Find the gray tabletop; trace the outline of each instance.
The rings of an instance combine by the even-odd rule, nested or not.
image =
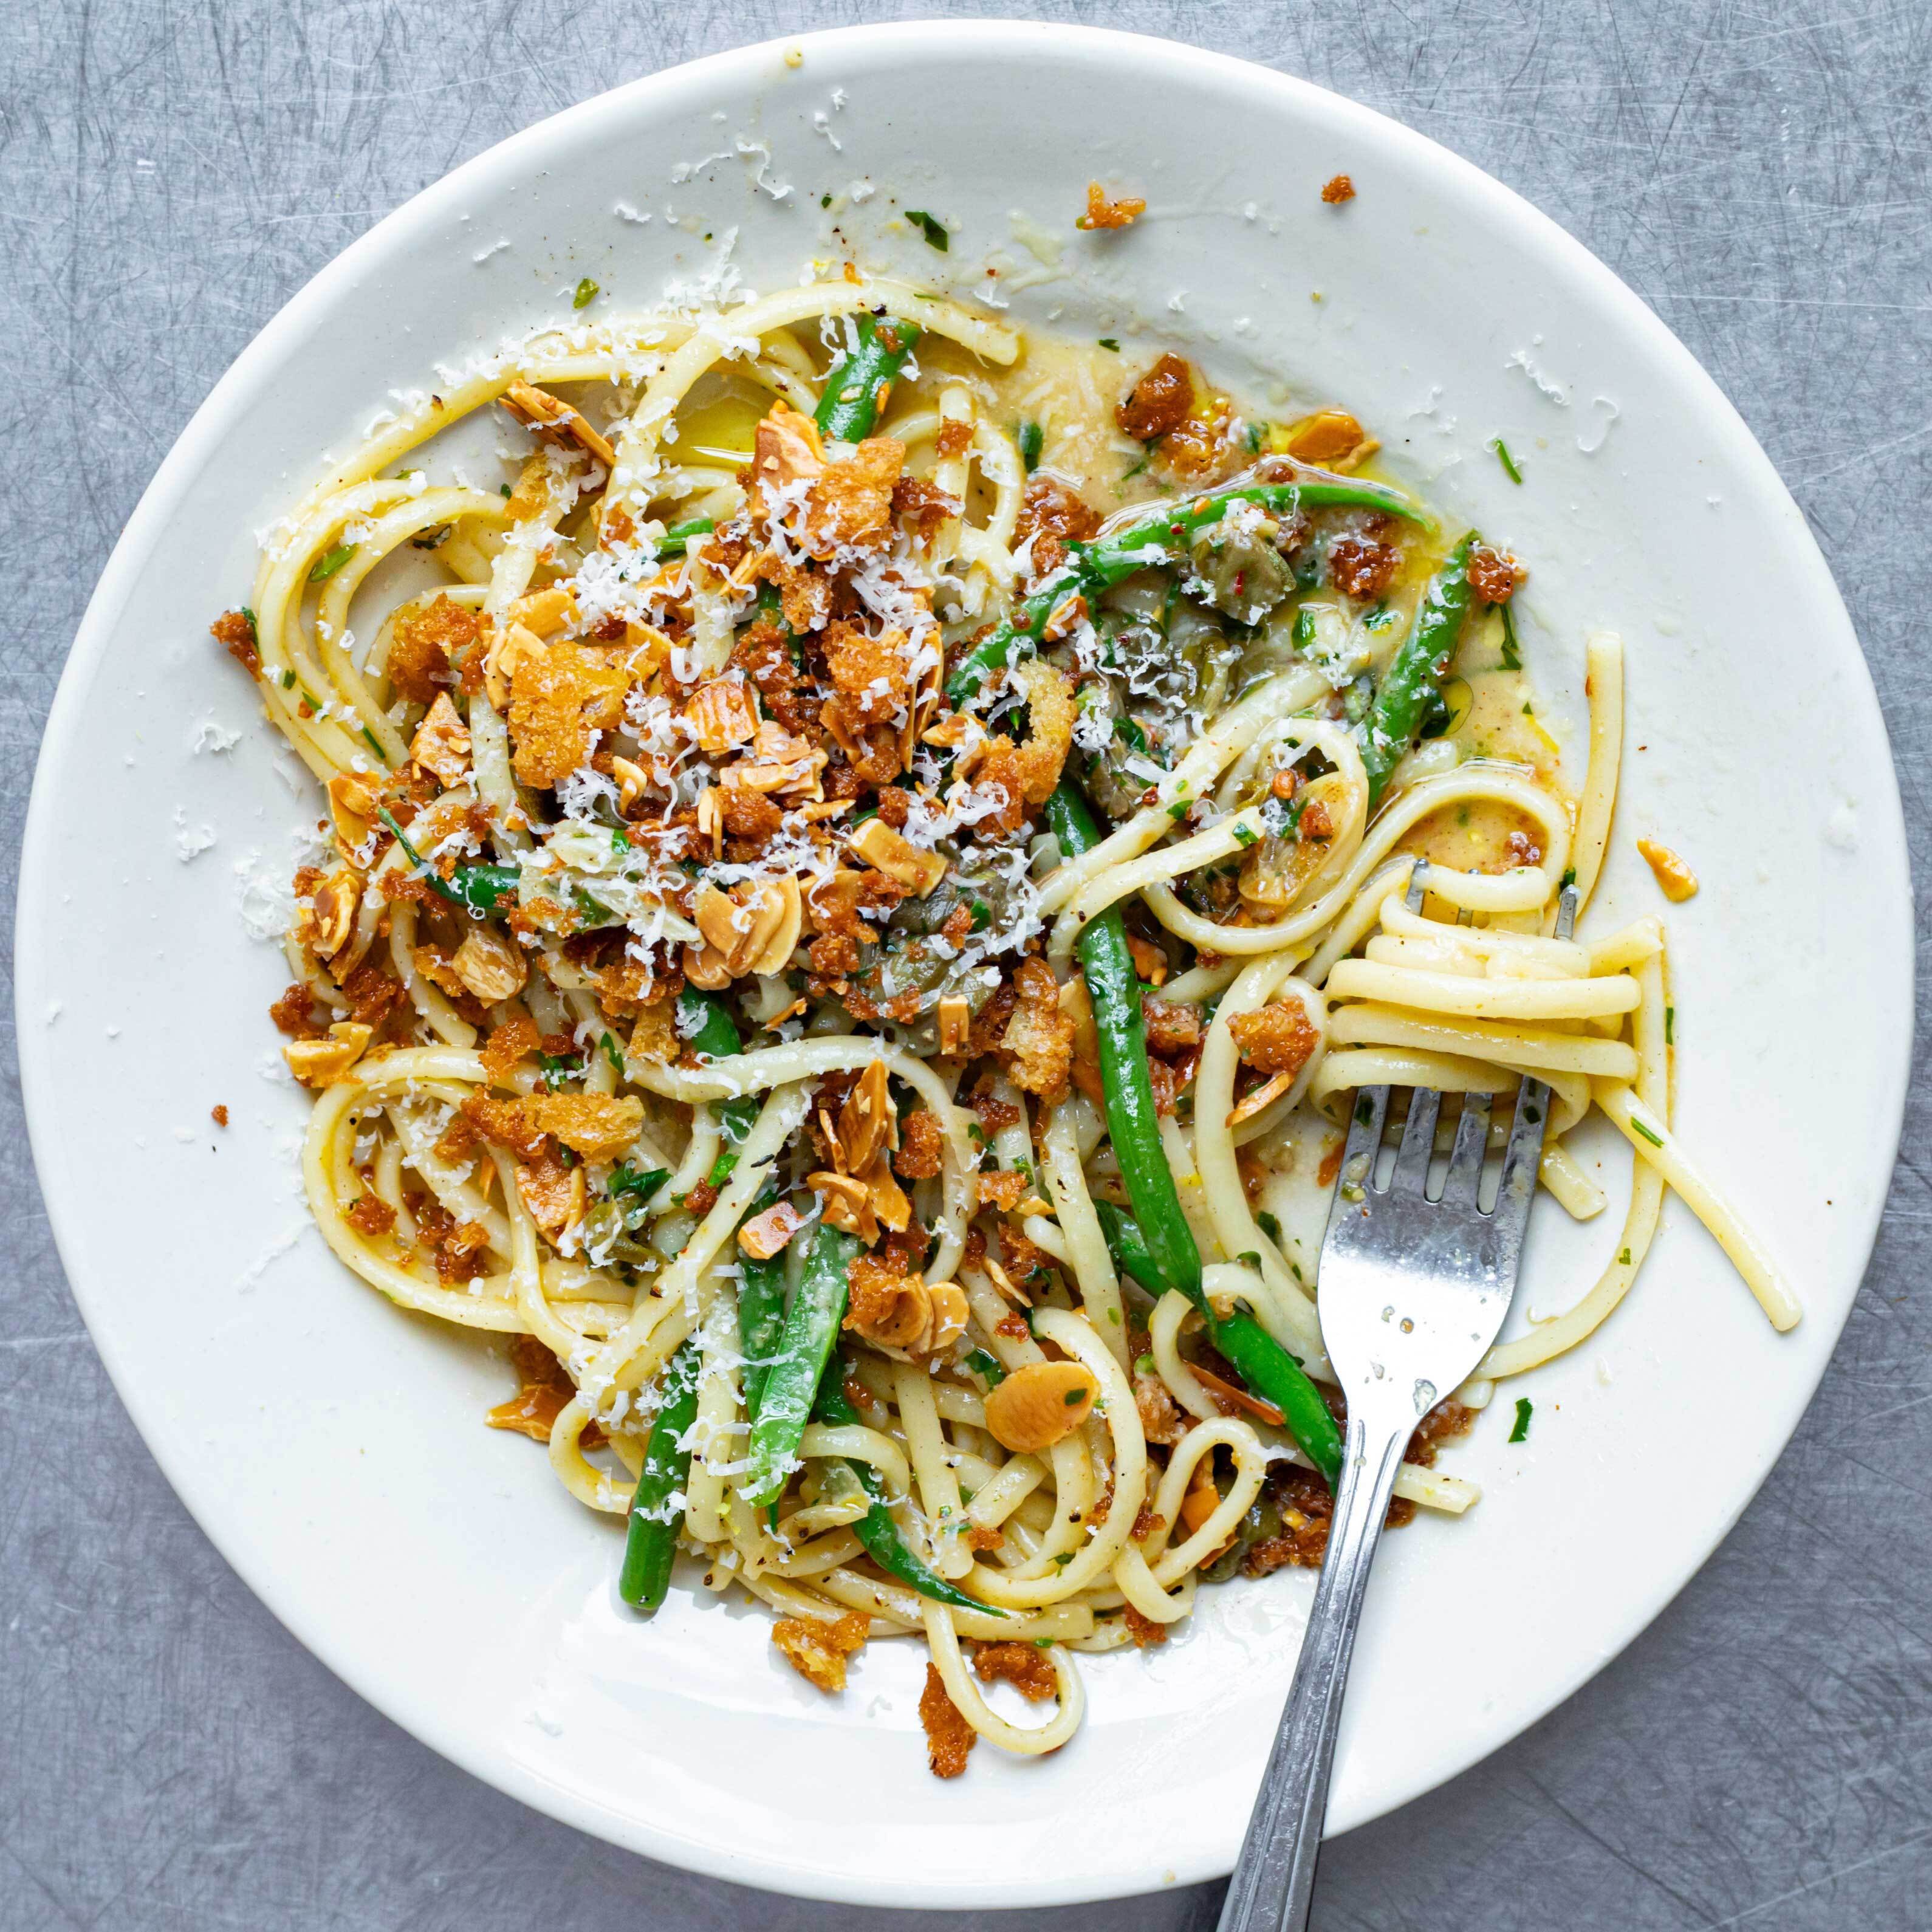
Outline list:
[[[0,518],[0,574],[15,602],[0,634],[6,905],[34,750],[70,639],[119,529],[181,428],[235,354],[311,273],[400,201],[504,134],[608,86],[695,55],[808,26],[981,8],[757,1],[666,8],[646,0],[13,0],[0,58],[0,178],[12,480]],[[1568,226],[1652,302],[1734,398],[1798,498],[1845,592],[1888,720],[1921,876],[1932,823],[1925,613],[1932,608],[1932,18],[1918,0],[1698,4],[1693,0],[1134,1],[1106,13],[1064,0],[1039,11],[1187,39],[1305,75],[1404,119],[1495,172]],[[434,1756],[339,1684],[256,1604],[182,1511],[131,1430],[85,1336],[50,1241],[20,1121],[8,998],[0,1167],[0,1927],[502,1929],[628,1921],[658,1928],[909,1924],[910,1918],[773,1900],[652,1866],[523,1810]],[[1924,1304],[1911,1292],[1932,1207],[1924,1148],[1932,1088],[1916,1058],[1906,1142],[1874,1264],[1816,1404],[1730,1540],[1655,1626],[1565,1706],[1474,1771],[1328,1850],[1313,1918],[1322,1931],[1642,1932],[1687,1928],[1900,1932],[1932,1920],[1932,1388]],[[1053,1932],[1210,1925],[1216,1887],[1034,1916]]]

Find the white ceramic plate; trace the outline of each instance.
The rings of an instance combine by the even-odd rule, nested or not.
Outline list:
[[[1619,628],[1630,653],[1627,776],[1599,921],[1659,907],[1631,841],[1654,831],[1690,856],[1704,890],[1673,910],[1682,1130],[1781,1255],[1809,1312],[1781,1340],[1678,1205],[1632,1300],[1593,1343],[1530,1382],[1538,1419],[1520,1448],[1494,1414],[1448,1460],[1486,1492],[1466,1520],[1420,1522],[1385,1544],[1356,1659],[1330,1820],[1346,1829],[1452,1776],[1552,1707],[1640,1630],[1712,1551],[1780,1451],[1821,1374],[1866,1261],[1897,1143],[1910,1032],[1909,890],[1899,806],[1881,718],[1846,615],[1799,513],[1724,398],[1655,318],[1599,262],[1511,194],[1419,136],[1304,83],[1173,44],[1079,30],[987,23],[868,28],[747,50],[640,82],[517,136],[416,199],[328,267],[261,334],[195,417],[131,520],[88,611],[52,712],[33,796],[20,889],[20,1046],[35,1154],[69,1278],[116,1384],[166,1474],[220,1548],[290,1629],[368,1699],[451,1759],[536,1808],[645,1853],[742,1881],[853,1901],[981,1906],[1116,1895],[1229,1869],[1292,1666],[1311,1580],[1295,1572],[1216,1592],[1166,1650],[1089,1664],[1090,1720],[1070,1749],[1036,1762],[981,1750],[957,1784],[928,1777],[914,1709],[923,1658],[908,1643],[868,1649],[842,1700],[821,1699],[772,1652],[764,1616],[685,1591],[647,1628],[616,1604],[614,1534],[567,1498],[532,1445],[480,1425],[508,1378],[476,1342],[400,1313],[337,1267],[308,1230],[290,1154],[304,1114],[262,1010],[286,974],[240,920],[244,878],[286,868],[286,828],[314,807],[205,628],[250,581],[253,536],[367,426],[387,396],[568,307],[580,276],[601,282],[607,310],[729,264],[764,290],[853,239],[870,263],[994,295],[1024,319],[1196,351],[1222,376],[1354,408],[1416,488],[1529,559],[1524,639],[1550,715],[1575,723],[1582,632]],[[1575,1298],[1605,1260],[1618,1211],[1584,1228],[1539,1211],[1522,1298],[1546,1312]],[[1148,197],[1148,218],[1123,236],[1072,233],[1090,174]],[[1058,280],[1015,238],[1015,210],[1064,241]],[[893,220],[895,196],[951,229],[944,256]],[[1523,463],[1516,488],[1485,446],[1502,433]],[[1317,191],[1346,170],[1359,196],[1338,210]]]

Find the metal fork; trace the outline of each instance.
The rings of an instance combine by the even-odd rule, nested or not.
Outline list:
[[[1307,1921],[1343,1694],[1371,1565],[1408,1439],[1432,1407],[1468,1378],[1498,1333],[1512,1300],[1545,1132],[1550,1094],[1544,1082],[1523,1079],[1492,1208],[1478,1205],[1490,1138],[1490,1097],[1466,1094],[1442,1194],[1432,1200],[1427,1192],[1442,1094],[1416,1088],[1388,1185],[1376,1182],[1391,1089],[1384,1086],[1358,1091],[1320,1260],[1317,1304],[1324,1345],[1348,1404],[1343,1464],[1323,1567],[1292,1689],[1219,1922],[1219,1932],[1297,1932]],[[1569,938],[1577,896],[1570,886],[1561,898],[1556,936]],[[1420,909],[1425,866],[1418,865],[1407,898],[1411,910]]]

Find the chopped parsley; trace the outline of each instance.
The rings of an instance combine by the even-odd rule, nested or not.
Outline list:
[[[320,583],[333,576],[350,560],[357,547],[353,544],[344,544],[332,549],[317,560],[309,572],[308,580],[310,583]]]
[[[580,280],[574,293],[572,303],[573,309],[580,310],[587,307],[601,292],[600,286],[594,279],[586,277]]]
[[[1574,885],[1576,880],[1576,872],[1574,867],[1565,868],[1560,880],[1560,889],[1567,889]]]
[[[412,547],[423,550],[433,550],[438,548],[448,540],[453,530],[453,524],[446,523],[425,531],[410,540]]]
[[[833,198],[829,191],[822,194],[820,202],[821,208],[830,208]]]
[[[1523,478],[1518,466],[1504,440],[1499,436],[1491,440],[1489,446],[1496,455],[1502,468],[1512,482],[1518,485],[1522,484]]]
[[[1521,655],[1509,604],[1506,602],[1496,607],[1501,614],[1503,633],[1502,665],[1505,670],[1517,671],[1522,669]]]
[[[1664,1022],[1665,1042],[1667,1046],[1674,1046],[1674,1006],[1666,1006],[1665,1009]]]
[[[1260,1229],[1271,1241],[1279,1246],[1282,1240],[1282,1231],[1278,1218],[1270,1212],[1264,1210],[1255,1217]]]
[[[1258,835],[1249,827],[1238,822],[1232,828],[1233,835],[1239,845],[1244,848],[1250,848],[1258,842]]]
[[[722,1188],[736,1166],[740,1156],[735,1148],[720,1152],[707,1178],[707,1185],[714,1189]]]
[[[1102,338],[1098,339],[1098,345],[1103,349],[1118,353],[1120,351],[1118,339],[1112,338]]]
[[[599,1045],[607,1059],[619,1077],[622,1078],[625,1072],[623,1058],[610,1034],[607,1031],[601,1034]]]
[[[1515,1404],[1515,1420],[1508,1440],[1512,1444],[1526,1441],[1533,1410],[1533,1403],[1527,1397],[1517,1399]]]
[[[1028,421],[1021,425],[1017,440],[1018,450],[1026,470],[1030,473],[1037,466],[1043,448],[1043,430],[1036,421]]]
[[[965,1366],[987,1384],[988,1388],[997,1387],[1006,1377],[1006,1372],[991,1352],[982,1348],[974,1348],[965,1358]]]
[[[1631,1115],[1628,1122],[1632,1130],[1652,1144],[1660,1148],[1664,1145],[1663,1138],[1635,1116]]]
[[[606,1184],[608,1194],[613,1198],[628,1195],[640,1204],[648,1201],[669,1177],[668,1170],[660,1168],[644,1171],[636,1170],[623,1162],[613,1167]]]
[[[934,216],[925,211],[907,209],[906,218],[920,229],[928,245],[940,253],[948,252],[950,247],[950,232]]]
[[[1070,1407],[1078,1406],[1086,1398],[1086,1390],[1082,1387],[1070,1388],[1066,1392],[1064,1399],[1064,1406]]]
[[[1618,1258],[1620,1265],[1628,1266],[1632,1263],[1632,1250],[1629,1246],[1626,1246],[1620,1250]]]

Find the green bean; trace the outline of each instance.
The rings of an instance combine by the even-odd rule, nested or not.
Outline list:
[[[820,1223],[816,1230],[800,1280],[784,1320],[775,1359],[764,1378],[758,1412],[752,1424],[749,1444],[750,1476],[742,1492],[755,1507],[776,1502],[797,1460],[798,1446],[847,1306],[848,1268],[861,1244],[856,1237]]]
[[[826,387],[814,416],[820,434],[828,440],[857,442],[872,433],[886,395],[922,332],[918,325],[905,320],[866,315],[857,318],[857,350],[836,361],[829,373]]]
[[[691,538],[712,531],[716,528],[715,519],[700,517],[669,527],[657,547],[657,554],[660,558],[683,554]]]
[[[682,1444],[694,1422],[703,1349],[694,1336],[684,1342],[665,1371],[660,1390],[661,1404],[654,1420],[631,1508],[619,1588],[623,1600],[649,1612],[660,1606],[666,1594],[684,1514],[684,1494],[688,1477],[691,1450]]]
[[[906,1544],[890,1510],[882,1478],[872,1465],[856,1459],[845,1459],[870,1502],[866,1514],[849,1526],[877,1565],[927,1598],[946,1604],[1003,1617],[1007,1613],[964,1593],[934,1573]],[[835,1354],[827,1364],[813,1409],[814,1420],[832,1426],[856,1426],[862,1420],[844,1391],[844,1358]]]
[[[702,1060],[734,1058],[742,1051],[739,1030],[722,1002],[710,994],[688,986],[678,995],[678,1029]],[[761,1109],[761,1101],[758,1095],[744,1095],[715,1102],[713,1113],[724,1138],[734,1145],[742,1140]]]
[[[784,1321],[785,1273],[784,1250],[766,1259],[745,1256],[739,1293],[740,1347],[746,1360],[743,1383],[744,1402],[748,1418],[754,1421],[759,1412],[764,1386],[781,1341]],[[746,1217],[748,1220],[765,1211],[779,1198],[776,1190],[767,1189],[754,1203]]]
[[[1474,532],[1466,534],[1450,553],[1425,590],[1410,631],[1384,674],[1370,709],[1359,728],[1364,763],[1369,778],[1370,809],[1378,802],[1396,766],[1413,745],[1430,700],[1454,656],[1472,599],[1467,564],[1478,538]]]
[[[1126,944],[1120,909],[1116,905],[1088,923],[1077,944],[1094,1013],[1109,1137],[1162,1286],[1198,1297],[1202,1279],[1199,1253],[1180,1207],[1162,1145],[1148,1064],[1139,984]],[[1047,802],[1048,821],[1066,860],[1078,857],[1099,842],[1096,828],[1083,801],[1063,782]]]
[[[1024,601],[959,663],[946,683],[947,696],[957,706],[1015,656],[1030,656],[1052,611],[1075,591],[1091,598],[1142,568],[1178,561],[1198,530],[1221,519],[1238,502],[1254,502],[1277,514],[1291,515],[1298,508],[1348,506],[1371,508],[1424,524],[1429,520],[1420,508],[1396,490],[1371,483],[1246,485],[1217,494],[1156,505],[1128,525],[1104,537],[1067,544],[1068,565],[1047,586]]]
[[[1217,1316],[1203,1290],[1184,1291],[1203,1317],[1210,1343],[1233,1365],[1251,1390],[1280,1410],[1290,1434],[1333,1489],[1339,1478],[1342,1451],[1339,1429],[1327,1404],[1300,1364],[1250,1314],[1239,1311],[1226,1318]],[[1163,1287],[1140,1228],[1132,1217],[1112,1202],[1095,1203],[1105,1236],[1118,1266],[1157,1296]]]
[[[381,808],[377,815],[393,835],[425,883],[447,901],[484,914],[494,913],[502,899],[518,896],[521,874],[515,866],[489,864],[469,864],[458,866],[451,878],[446,880],[424,860],[410,841],[400,824],[386,808]]]

